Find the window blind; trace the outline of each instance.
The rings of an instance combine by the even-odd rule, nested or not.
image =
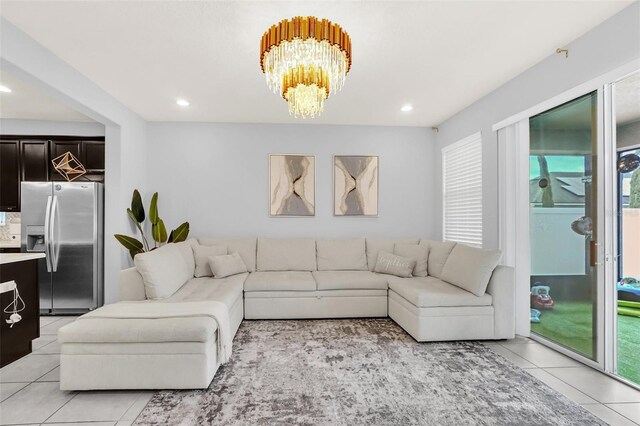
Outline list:
[[[477,247],[482,247],[482,224],[483,220],[482,207],[482,153],[481,134],[477,133],[445,148],[442,151],[443,177],[443,235],[445,241],[454,241]]]

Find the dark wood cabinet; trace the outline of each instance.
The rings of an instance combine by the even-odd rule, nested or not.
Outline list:
[[[79,179],[100,182],[104,182],[105,152],[105,144],[104,137],[39,136],[5,135],[0,135],[0,211],[6,211],[11,212],[20,211],[20,183],[24,181],[63,181],[64,179],[53,167],[51,161],[61,155],[70,152],[84,165],[87,173]]]
[[[0,321],[0,368],[32,352],[32,340],[38,338],[40,334],[39,327],[39,316],[40,312],[39,305],[38,270],[38,259],[0,264],[0,273],[3,282],[10,281],[15,281],[18,287],[19,292],[25,304],[24,310],[20,312],[22,319],[12,327],[6,321],[10,315],[1,311],[2,317]],[[11,304],[13,300],[13,291],[0,294],[0,303],[3,308]]]
[[[76,140],[67,141],[67,140],[62,141],[58,140],[53,140],[50,142],[51,158],[52,160],[68,152],[72,153],[82,164],[82,141]],[[55,181],[63,181],[66,179],[61,175],[52,167],[50,167],[50,180]]]
[[[92,140],[51,140],[51,159],[53,159],[70,151],[85,167],[87,173],[84,178],[94,181],[104,181],[105,147],[104,141]],[[50,179],[54,181],[64,180],[64,178],[51,167],[50,175]]]
[[[21,180],[24,181],[48,181],[49,165],[49,141],[29,140],[20,140],[21,162],[22,167]]]
[[[90,141],[82,141],[82,161],[88,173],[104,173],[105,165],[105,147],[104,142]]]
[[[0,211],[4,211],[11,212],[20,210],[20,182],[21,178],[20,173],[20,156],[19,141],[15,140],[2,140],[0,143],[0,176],[1,180],[0,189]]]

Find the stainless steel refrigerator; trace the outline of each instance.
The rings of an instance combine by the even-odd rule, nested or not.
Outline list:
[[[22,182],[21,187],[21,252],[44,252],[46,257],[39,260],[39,286],[40,310],[42,314],[83,313],[101,306],[103,302],[103,184],[94,182]]]

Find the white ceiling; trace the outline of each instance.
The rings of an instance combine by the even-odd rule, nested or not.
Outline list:
[[[327,101],[323,117],[305,122],[333,124],[433,126],[440,123],[578,37],[628,5],[631,1],[593,1],[487,2],[483,1],[383,2],[209,2],[205,1],[125,2],[3,1],[0,14],[91,79],[144,118],[151,121],[195,121],[289,123],[303,121],[289,117],[284,100],[268,91],[259,67],[259,43],[262,33],[272,24],[295,15],[313,15],[330,19],[340,24],[350,33],[353,43],[353,66],[343,90]],[[189,99],[191,106],[183,109],[174,103],[177,97]],[[401,113],[398,109],[407,102],[415,106],[411,113]]]
[[[10,119],[48,120],[59,121],[93,121],[88,117],[68,107],[57,100],[17,78],[2,69],[0,72],[0,84],[13,90],[9,93],[0,92],[0,118]]]

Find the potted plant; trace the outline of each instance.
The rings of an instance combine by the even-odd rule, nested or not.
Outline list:
[[[183,241],[187,239],[189,232],[189,222],[184,222],[168,234],[163,220],[159,217],[157,204],[158,200],[158,192],[154,193],[150,202],[148,219],[151,223],[151,233],[153,241],[153,248],[149,243],[144,232],[144,222],[146,217],[142,199],[138,189],[133,191],[131,207],[127,209],[127,213],[136,226],[139,231],[141,239],[121,234],[115,234],[114,236],[129,252],[133,259],[137,254],[154,250],[164,243],[175,243]]]

